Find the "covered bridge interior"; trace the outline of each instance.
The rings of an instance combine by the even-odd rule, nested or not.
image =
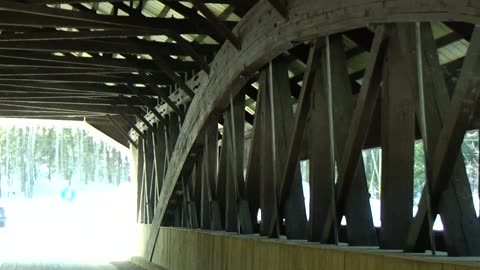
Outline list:
[[[128,1],[62,0],[0,0],[0,117],[83,120],[132,150],[137,190],[137,220],[143,233],[143,253],[132,260],[143,266],[176,269],[469,269],[480,267],[480,225],[461,148],[466,131],[479,129],[478,101],[480,93],[480,30],[474,26],[480,22],[480,4],[474,1],[452,0],[380,1],[358,0],[327,1],[305,0],[144,0]],[[362,150],[381,147],[380,226],[374,226]],[[426,180],[414,216],[414,146],[420,139],[423,145]],[[433,231],[433,223],[439,214],[445,230]],[[308,182],[308,195],[302,185],[302,178]],[[300,168],[302,161],[308,161],[307,171]]]

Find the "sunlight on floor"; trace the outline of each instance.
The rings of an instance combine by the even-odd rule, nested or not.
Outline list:
[[[7,220],[6,228],[0,228],[0,261],[25,261],[86,262],[104,262],[116,260],[124,260],[134,254],[136,245],[135,202],[133,185],[129,183],[122,183],[118,188],[111,185],[95,189],[95,192],[78,192],[75,199],[71,202],[63,201],[60,195],[42,199],[3,199]]]

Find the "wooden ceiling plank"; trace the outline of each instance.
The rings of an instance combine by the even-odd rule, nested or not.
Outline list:
[[[210,23],[212,27],[216,29],[217,33],[222,36],[226,39],[230,41],[237,49],[241,49],[241,43],[237,36],[225,25],[225,22],[220,21],[213,13],[205,4],[205,3],[199,0],[193,0],[191,1],[195,8],[203,14]]]
[[[155,107],[155,106],[150,105],[148,102],[142,100],[145,100],[145,96],[136,88],[135,87],[127,86],[133,94],[137,95],[138,98],[144,102],[144,103],[153,114],[159,121],[163,126],[168,127],[168,121],[159,113]]]
[[[52,31],[36,33],[8,34],[0,34],[0,42],[32,41],[41,41],[64,40],[76,40],[93,39],[100,38],[104,39],[109,38],[120,38],[138,36],[142,36],[161,35],[166,34],[167,31],[160,29],[156,31],[143,31],[129,30],[123,31],[117,30],[95,31],[70,32],[66,31]]]
[[[121,40],[113,39],[108,41],[98,40],[63,40],[55,42],[48,41],[22,41],[0,42],[0,50],[19,51],[62,52],[66,53],[73,52],[106,53],[135,54],[148,54],[149,51],[154,50],[159,54],[164,55],[168,55],[189,56],[178,44],[138,40],[134,41],[130,40]],[[195,50],[203,54],[209,54],[215,52],[218,46],[214,45],[195,45]]]
[[[209,73],[209,67],[205,60],[203,56],[197,52],[196,48],[197,44],[188,42],[182,37],[177,33],[172,31],[167,33],[168,36],[174,40],[185,53],[191,57],[200,68]],[[117,3],[112,4],[117,8],[121,9],[130,14],[132,14],[135,10],[125,4]],[[165,3],[166,7],[171,7],[170,4],[175,4],[165,1],[161,3]],[[189,19],[197,23],[197,17],[192,18]],[[190,10],[181,4],[177,2],[175,6],[178,5]],[[203,18],[194,12],[197,16],[204,20]],[[136,16],[144,16],[140,14]],[[223,43],[223,39],[222,41],[219,43]]]
[[[161,55],[160,55],[155,52],[150,54],[154,57],[154,61],[160,69],[162,69],[165,74],[179,86],[189,97],[193,98],[195,94],[194,92],[185,82],[178,74],[176,74],[174,70],[170,67],[168,65]],[[155,80],[161,85],[161,81],[158,76],[155,76]]]
[[[6,9],[0,1],[0,26],[32,27],[36,28],[43,27],[57,28],[62,27],[82,29],[122,30],[121,31],[131,30],[142,31],[153,31],[157,33],[162,30],[169,31],[173,31],[179,34],[212,34],[208,24],[195,25],[190,21],[186,19],[160,18],[121,16],[104,15],[89,13],[49,8],[43,8],[48,10],[41,12],[24,12],[17,10]],[[236,22],[224,22],[228,29],[232,29]],[[48,13],[51,12],[63,14],[60,16],[56,16]]]
[[[112,3],[119,2],[123,2],[126,0],[24,0],[26,3],[34,5],[58,4],[70,4],[91,3],[97,3],[108,2]],[[223,4],[229,4],[231,0],[202,0],[206,3]],[[183,0],[170,0],[168,1],[176,2],[185,1]]]
[[[157,72],[161,71],[152,60],[140,59],[130,59],[127,61],[124,59],[113,59],[105,57],[77,57],[72,55],[60,56],[56,56],[48,53],[40,52],[10,51],[5,50],[5,51],[0,50],[0,65],[29,65],[34,66],[38,65],[42,67],[45,65],[55,67],[55,64],[59,64],[61,68],[84,68],[88,69],[97,68],[102,68],[117,69],[135,71],[139,69],[145,70],[151,72]],[[169,66],[176,70],[188,72],[195,70],[195,63],[168,58],[166,60]],[[21,59],[23,61],[14,61],[17,59]]]
[[[193,9],[189,8],[178,2],[166,0],[162,0],[161,2],[165,5],[174,10],[195,23],[200,23],[198,24],[204,23],[208,24],[208,21],[203,17],[199,15],[195,9]],[[219,43],[222,44],[225,42],[225,37],[222,36],[217,34],[215,28],[212,27],[212,33],[210,36]]]

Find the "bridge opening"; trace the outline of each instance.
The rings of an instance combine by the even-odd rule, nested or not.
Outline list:
[[[382,149],[379,147],[367,149],[362,151],[362,156],[365,166],[365,171],[369,195],[370,195],[370,204],[374,227],[381,228],[381,197]],[[479,130],[466,131],[461,150],[465,165],[474,204],[475,211],[478,217],[480,205],[479,194]],[[417,140],[415,144],[414,175],[414,190],[413,199],[412,218],[416,215],[422,192],[426,179],[424,149],[423,144],[421,140]],[[305,206],[307,221],[309,218],[310,191],[309,180],[309,160],[304,160],[300,162],[303,192],[305,197]],[[444,227],[440,215],[436,215],[433,226],[433,229],[437,231],[443,231]],[[344,215],[341,220],[341,225],[345,225],[348,223]],[[261,214],[258,214],[258,220],[260,220]]]
[[[71,261],[92,262],[119,260],[124,260],[133,254],[135,221],[135,189],[130,178],[131,155],[128,148],[120,145],[84,122],[24,120],[18,119],[1,119],[0,131],[0,261],[53,261],[58,262]]]

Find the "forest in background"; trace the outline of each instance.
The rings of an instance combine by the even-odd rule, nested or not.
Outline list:
[[[0,126],[0,186],[3,194],[6,189],[21,193],[28,198],[33,198],[35,182],[39,180],[56,181],[63,181],[66,186],[78,183],[86,184],[91,183],[97,183],[118,185],[122,182],[129,181],[129,157],[81,127],[68,127],[40,125],[13,125],[9,126]],[[468,176],[474,196],[478,197],[479,179],[479,131],[470,131],[465,136],[462,148],[462,155],[465,161]],[[372,199],[380,199],[381,173],[382,168],[380,147],[363,151],[363,157],[368,187]],[[423,145],[420,140],[415,145],[414,182],[414,199],[417,204],[425,182],[425,171]],[[302,165],[303,180],[308,182],[308,162]]]
[[[473,195],[478,197],[479,181],[479,134],[478,130],[466,132],[462,146],[462,153],[465,163],[466,169]],[[382,168],[381,163],[381,148],[376,148],[363,151],[363,157],[369,190],[369,191],[373,199],[380,199],[381,172]],[[414,174],[414,196],[415,206],[418,202],[426,179],[425,172],[425,165],[423,144],[420,139],[415,145]]]
[[[462,146],[462,155],[464,159],[467,173],[469,180],[473,196],[478,198],[479,194],[479,134],[478,130],[466,132]],[[381,148],[364,149],[362,152],[367,183],[371,199],[380,200],[382,165],[382,153]],[[413,170],[414,174],[414,205],[418,205],[425,182],[425,164],[423,142],[417,139],[414,150],[415,155],[414,160],[414,166]],[[309,177],[309,161],[304,159],[301,163],[302,178],[304,185],[308,185]],[[336,171],[336,175],[338,176],[338,171]]]
[[[53,181],[63,181],[67,187],[76,183],[88,184],[93,183],[102,183],[118,185],[122,182],[129,181],[129,161],[127,156],[105,142],[95,137],[86,130],[79,127],[71,127],[24,125],[0,126],[0,177],[2,192],[9,191],[19,192],[27,198],[33,198],[35,182],[40,180]]]

